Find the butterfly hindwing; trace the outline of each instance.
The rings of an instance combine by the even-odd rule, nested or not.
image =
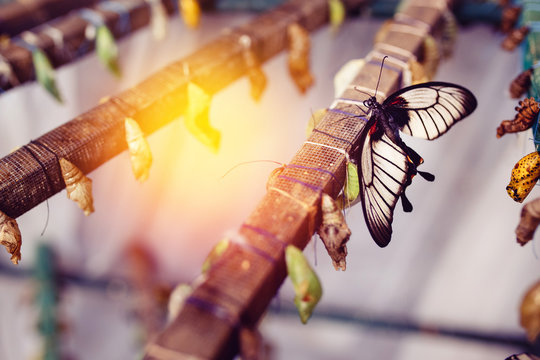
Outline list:
[[[393,119],[404,133],[417,137],[432,140],[443,134],[457,122],[470,114],[476,107],[477,103],[473,94],[465,88],[458,85],[442,82],[427,82],[404,88],[390,95],[382,104],[383,108]]]
[[[399,197],[403,191],[407,177],[409,163],[405,152],[383,133],[379,140],[373,139],[367,128],[360,155],[360,173],[362,206],[365,220],[372,237],[379,246],[384,247],[391,241],[393,212]]]

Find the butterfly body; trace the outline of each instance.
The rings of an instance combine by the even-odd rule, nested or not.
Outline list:
[[[417,137],[432,140],[445,133],[453,124],[467,116],[477,107],[476,99],[470,91],[458,85],[441,82],[428,82],[407,87],[392,94],[380,104],[375,96],[371,96],[362,103],[368,109],[369,119],[353,145],[351,156],[358,165],[363,213],[369,230],[374,240],[379,246],[384,247],[390,242],[392,231],[393,210],[399,198],[401,198],[405,213],[412,211],[412,205],[405,195],[405,190],[412,182],[412,178],[418,174],[429,181],[434,181],[434,175],[416,169],[423,161],[422,157],[404,143],[399,132]]]

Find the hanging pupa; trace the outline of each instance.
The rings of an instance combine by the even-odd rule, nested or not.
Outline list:
[[[532,83],[531,75],[532,77],[534,70],[532,67],[520,73],[510,84],[509,90],[511,97],[516,99],[519,98],[526,93],[529,89]]]
[[[502,11],[501,18],[501,25],[500,23],[501,31],[506,34],[510,33],[515,26],[518,20],[522,10],[522,6],[505,6]]]
[[[540,282],[536,282],[532,287],[530,287],[524,296],[520,308],[520,321],[522,328],[524,328],[526,332],[528,340],[533,343],[539,338],[540,334]]]
[[[96,51],[99,59],[113,75],[120,78],[121,73],[118,61],[118,48],[116,44],[115,39],[113,35],[106,25],[101,25],[97,27],[96,34]]]
[[[309,60],[311,44],[308,31],[298,24],[294,23],[288,26],[287,31],[289,53],[288,62],[289,70],[290,74],[301,93],[303,94],[314,84],[314,78],[310,70],[310,58]]]
[[[287,245],[285,252],[285,257],[288,275],[290,278],[294,288],[295,294],[294,302],[297,308],[301,320],[305,325],[322,295],[322,290],[319,279],[304,256],[301,250],[292,245]]]
[[[330,195],[322,193],[321,204],[322,222],[317,232],[325,246],[330,257],[331,257],[335,270],[346,271],[346,263],[347,249],[346,244],[350,238],[351,232],[346,223],[343,214]]]
[[[522,246],[529,242],[532,238],[537,228],[540,223],[540,198],[536,198],[536,199],[524,205],[521,212],[520,219],[515,231],[516,235],[516,239],[518,243]]]
[[[535,151],[525,156],[516,163],[512,171],[509,185],[506,188],[508,194],[514,201],[522,203],[534,187],[540,176],[540,156],[538,152]]]
[[[513,120],[506,120],[502,121],[496,131],[497,133],[497,138],[501,137],[506,133],[513,133],[523,131],[529,129],[536,122],[540,109],[539,104],[531,97],[519,102],[519,106],[515,108],[517,112]]]
[[[190,28],[196,28],[200,25],[201,10],[199,2],[195,0],[179,0],[179,7],[182,18],[185,24]]]
[[[125,135],[128,146],[133,172],[137,180],[143,182],[149,177],[149,170],[152,163],[152,156],[149,145],[138,123],[133,119],[126,117],[125,120]]]
[[[348,160],[346,170],[346,180],[343,191],[345,198],[346,203],[349,204],[353,203],[358,197],[360,190],[358,171],[356,164]]]
[[[246,67],[247,75],[250,82],[251,88],[250,93],[252,98],[256,101],[260,100],[261,96],[265,89],[267,84],[267,78],[263,71],[262,71],[260,63],[255,53],[252,48],[252,41],[250,37],[246,35],[242,35],[240,38],[240,42],[243,47],[243,51],[242,53]]]
[[[153,37],[157,40],[161,40],[166,37],[167,31],[167,12],[161,0],[146,0],[150,7],[150,24]]]
[[[55,72],[46,54],[39,48],[35,48],[32,52],[32,57],[36,78],[39,83],[59,102],[62,103],[63,102],[62,97],[60,93],[56,84],[55,76]]]
[[[207,273],[216,262],[223,254],[228,248],[231,242],[229,239],[226,238],[221,240],[215,245],[207,256],[203,263],[201,273],[203,274]]]
[[[63,179],[66,185],[67,197],[77,203],[79,207],[83,210],[85,215],[87,216],[94,212],[92,190],[92,180],[85,176],[82,171],[73,164],[64,158],[60,158],[59,162]]]
[[[522,43],[522,42],[528,34],[531,28],[525,25],[521,27],[513,30],[512,30],[506,38],[502,41],[501,47],[505,50],[509,51],[513,51],[516,47]]]
[[[331,26],[332,34],[336,34],[344,21],[346,13],[345,6],[341,0],[328,0],[329,10],[329,21]]]
[[[187,86],[188,100],[188,105],[184,117],[184,121],[187,128],[197,139],[215,153],[219,150],[221,137],[220,132],[211,126],[209,120],[209,115],[211,100],[211,96],[207,93],[199,86],[192,82],[189,82]]]
[[[13,264],[17,265],[21,258],[21,251],[22,239],[20,231],[16,221],[4,213],[0,211],[0,244],[6,248],[7,252],[11,254],[11,260]]]

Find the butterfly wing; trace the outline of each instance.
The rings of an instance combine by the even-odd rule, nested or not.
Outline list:
[[[392,231],[393,212],[399,197],[404,189],[408,174],[409,165],[405,152],[395,144],[383,133],[379,140],[374,140],[369,130],[369,122],[362,136],[360,154],[360,167],[361,195],[364,217],[369,230],[375,242],[381,247],[385,247],[390,242]]]
[[[453,125],[470,114],[477,107],[477,101],[473,94],[467,89],[458,85],[442,82],[427,82],[404,88],[392,94],[381,104],[385,110],[404,133],[417,137],[432,140],[443,134]]]

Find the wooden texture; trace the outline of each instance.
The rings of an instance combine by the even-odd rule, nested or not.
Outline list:
[[[79,10],[73,12],[61,18],[46,23],[29,31],[35,35],[37,40],[35,45],[45,52],[52,64],[56,68],[83,56],[93,50],[95,41],[86,39],[86,29],[89,24],[81,15]],[[0,90],[7,90],[23,83],[35,80],[35,75],[31,51],[25,47],[21,45],[22,38],[18,36],[11,39],[8,44],[0,47],[0,61],[7,62],[13,73],[11,77],[6,74],[0,74]],[[124,4],[127,10],[126,18],[129,18],[129,26],[124,27],[120,14],[101,7],[104,3],[87,7],[102,16],[104,22],[116,38],[120,38],[150,23],[150,11],[149,4],[144,0],[124,0],[118,2]],[[62,45],[58,46],[50,34],[51,27],[58,30],[62,36]],[[163,0],[162,2],[169,14],[175,13],[175,0]]]
[[[28,0],[24,1],[16,1],[0,6],[0,34],[5,34],[11,37],[45,22],[49,20],[65,14],[75,9],[95,5],[99,0]]]
[[[254,211],[239,229],[237,242],[227,250],[196,287],[177,317],[147,348],[146,359],[179,359],[191,357],[205,359],[231,359],[238,350],[238,329],[244,327],[252,327],[257,323],[284,279],[284,248],[288,243],[304,249],[320,221],[319,204],[322,191],[334,196],[340,191],[344,180],[346,161],[345,152],[351,150],[351,144],[357,138],[365,123],[360,117],[345,116],[343,112],[360,115],[359,105],[367,96],[349,87],[333,104],[317,129],[303,145],[287,167],[277,177],[273,177],[268,185],[268,191]],[[443,9],[437,9],[427,3],[411,1],[402,10],[409,18],[422,25],[426,31],[414,34],[391,30],[381,42],[389,45],[387,54],[404,61],[419,55],[427,30],[435,30],[439,23]],[[379,50],[369,60],[351,84],[372,90],[376,87],[384,46],[376,46]],[[400,69],[385,73],[379,86],[379,94],[388,94],[402,86]]]
[[[38,138],[34,143],[30,143],[0,159],[0,210],[14,219],[64,188],[55,156],[64,157],[73,163],[85,173],[90,172],[126,148],[123,123],[125,117],[132,117],[139,123],[143,131],[148,134],[175,119],[182,113],[186,103],[186,88],[188,81],[193,81],[211,93],[218,91],[245,74],[246,69],[242,54],[243,48],[239,41],[240,36],[247,33],[252,39],[254,51],[263,62],[286,48],[286,29],[289,24],[298,22],[311,31],[327,22],[327,4],[325,0],[311,1],[294,0],[258,17],[247,25],[228,30],[193,54],[162,69],[138,85],[115,96],[106,102]],[[351,0],[346,3],[349,8],[357,7],[363,1]],[[189,76],[184,73],[185,63],[189,69]],[[32,154],[38,157],[41,164],[36,161]]]

